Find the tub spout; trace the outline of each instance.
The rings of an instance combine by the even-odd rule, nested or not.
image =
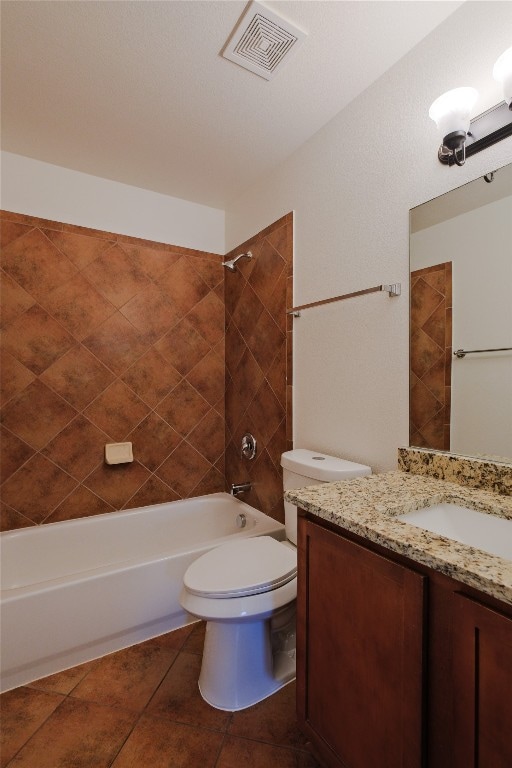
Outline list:
[[[236,496],[240,495],[240,494],[251,490],[252,485],[249,481],[241,483],[236,483],[231,485],[231,492],[230,490],[231,495]]]

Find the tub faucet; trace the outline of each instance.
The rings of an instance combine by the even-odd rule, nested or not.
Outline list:
[[[248,481],[240,483],[235,483],[231,485],[231,492],[230,490],[231,495],[236,496],[240,495],[240,494],[251,490],[252,486],[251,482]]]

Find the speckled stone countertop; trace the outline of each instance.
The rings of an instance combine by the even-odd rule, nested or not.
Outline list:
[[[450,502],[502,517],[512,519],[512,498],[492,491],[465,487],[455,483],[400,471],[386,473],[288,491],[284,494],[286,500],[323,519],[473,587],[512,605],[512,561],[502,558],[424,530],[400,520],[396,516],[424,507],[444,502]]]

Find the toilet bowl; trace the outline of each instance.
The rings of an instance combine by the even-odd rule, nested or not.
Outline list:
[[[211,705],[221,710],[234,711],[248,707],[264,699],[295,678],[295,605],[297,590],[297,509],[285,502],[285,524],[287,540],[282,542],[268,536],[248,538],[222,545],[201,556],[186,571],[180,601],[183,608],[193,615],[207,622],[202,664],[199,680],[200,695]],[[368,467],[303,449],[296,449],[282,454],[282,463],[285,489],[350,478],[372,473]]]

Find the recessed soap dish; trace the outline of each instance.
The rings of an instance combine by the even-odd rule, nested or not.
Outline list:
[[[110,465],[133,462],[132,442],[123,442],[121,443],[113,443],[105,445],[105,462]]]

